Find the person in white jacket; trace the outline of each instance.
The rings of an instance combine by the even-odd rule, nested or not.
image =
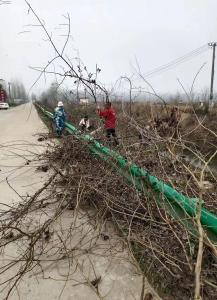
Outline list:
[[[90,125],[90,121],[89,120],[88,115],[85,115],[84,118],[82,118],[79,124],[79,126],[83,132],[85,131],[89,131],[91,127]]]

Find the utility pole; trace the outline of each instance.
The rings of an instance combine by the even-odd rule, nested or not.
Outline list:
[[[95,103],[96,101],[97,103],[97,96],[96,93],[97,95],[96,88],[97,88],[95,83],[94,88]],[[98,67],[96,63],[96,68],[95,72],[96,72],[95,78],[95,82],[97,82],[98,68]]]
[[[132,82],[130,78],[126,76],[124,76],[120,78],[127,80],[129,83],[130,88],[129,91],[129,99],[130,103],[129,112],[130,117],[132,117],[132,91],[133,87],[132,86]]]
[[[217,44],[216,42],[211,42],[213,43],[208,43],[208,46],[212,47],[213,52],[212,59],[212,63],[211,78],[210,96],[209,99],[209,107],[211,106],[213,99],[213,85],[214,81],[215,65],[215,52]]]

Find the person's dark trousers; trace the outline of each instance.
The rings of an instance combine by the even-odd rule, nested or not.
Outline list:
[[[86,127],[83,123],[81,126],[81,131],[84,132],[86,128]]]
[[[106,138],[107,136],[108,140],[111,140],[111,135],[114,139],[114,141],[117,146],[119,144],[116,133],[114,128],[107,128],[106,131]]]

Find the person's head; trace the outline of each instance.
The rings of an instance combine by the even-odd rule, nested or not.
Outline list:
[[[59,101],[57,106],[59,107],[63,107],[63,102],[61,101]]]
[[[111,102],[106,102],[105,105],[106,110],[107,109],[111,108]]]
[[[88,115],[85,115],[84,118],[84,120],[88,120]]]

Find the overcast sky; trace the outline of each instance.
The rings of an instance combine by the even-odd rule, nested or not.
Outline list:
[[[122,75],[132,75],[135,71],[136,59],[138,62],[141,70],[144,74],[153,69],[162,65],[212,41],[217,41],[217,0],[60,0],[28,0],[40,17],[44,20],[49,32],[52,32],[58,47],[64,42],[64,26],[58,26],[65,22],[63,15],[69,13],[71,18],[72,38],[66,52],[70,58],[76,55],[75,49],[79,49],[79,54],[91,72],[96,63],[103,69],[99,80],[109,85],[113,83]],[[0,77],[8,81],[14,78],[22,79],[28,90],[39,74],[29,67],[43,67],[53,56],[54,52],[47,42],[43,40],[45,36],[39,27],[28,27],[27,24],[37,24],[33,14],[28,14],[28,9],[24,0],[12,0],[10,5],[0,5]],[[203,63],[207,63],[200,74],[195,87],[198,91],[210,85],[211,60],[211,48],[196,57],[168,71],[153,76],[149,80],[158,92],[174,92],[181,89],[177,79],[181,80],[187,90],[190,86],[194,76]],[[46,85],[42,78],[34,90],[41,91],[53,80],[54,76],[48,76]],[[28,30],[32,32],[21,33]]]

